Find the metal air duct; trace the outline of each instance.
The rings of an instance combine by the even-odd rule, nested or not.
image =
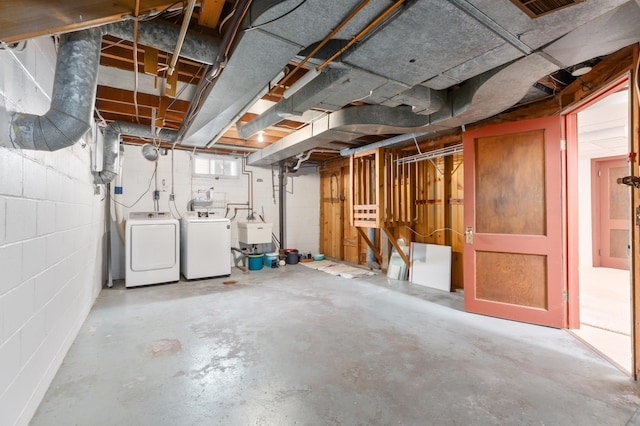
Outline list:
[[[101,41],[104,34],[110,34],[129,40],[133,40],[133,22],[126,21],[95,28],[60,35],[60,46],[57,58],[50,110],[42,116],[24,113],[15,113],[10,124],[10,139],[14,147],[33,150],[54,151],[73,145],[90,129],[97,87],[97,77],[100,58]],[[139,42],[158,49],[171,51],[178,39],[179,29],[171,25],[153,22],[140,22]],[[182,55],[187,58],[207,63],[212,63],[218,52],[219,45],[216,38],[189,33],[182,48]]]
[[[24,113],[15,113],[12,118],[10,130],[10,137],[15,147],[33,150],[55,151],[73,145],[90,129],[96,92],[97,71],[99,63],[102,34],[101,29],[91,29],[62,35],[60,39],[60,46],[57,58],[50,110],[42,116]]]
[[[144,139],[153,139],[165,142],[173,143],[177,137],[177,132],[168,130],[162,130],[156,135],[153,134],[150,127],[142,125],[123,122],[115,122],[110,124],[104,129],[104,135],[103,171],[94,173],[94,184],[106,184],[112,181],[117,175],[118,154],[119,150],[120,137],[124,135],[136,137]]]

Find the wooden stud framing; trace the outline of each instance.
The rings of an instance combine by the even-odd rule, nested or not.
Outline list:
[[[380,248],[375,245],[368,237],[366,233],[361,228],[356,228],[356,229],[361,237],[372,251],[376,257],[378,264],[382,265],[382,257]]]

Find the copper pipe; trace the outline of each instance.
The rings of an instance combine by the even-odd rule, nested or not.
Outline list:
[[[405,2],[405,0],[399,0],[379,16],[357,35],[345,46],[337,52],[330,58],[318,67],[317,70],[320,71],[326,67],[337,58],[345,52],[345,51],[356,43],[365,36]]]
[[[334,30],[330,32],[314,50],[304,58],[304,60],[297,65],[292,71],[287,74],[283,80],[278,83],[278,85],[284,87],[284,85],[294,73],[304,66],[310,59],[336,35],[371,1],[369,0],[363,0]]]

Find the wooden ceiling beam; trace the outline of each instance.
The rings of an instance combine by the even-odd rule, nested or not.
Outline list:
[[[65,1],[47,2],[46,13],[34,13],[34,8],[39,8],[32,1],[10,2],[10,13],[5,13],[0,16],[0,40],[6,43],[12,43],[41,36],[64,33],[81,30],[122,20],[126,15],[133,15],[136,7],[136,0],[128,0],[110,1],[104,0],[84,0],[80,1]],[[139,0],[139,11],[143,15],[152,11],[161,12],[176,3],[172,1],[162,0]]]
[[[103,100],[125,104],[132,104],[133,100],[134,92],[103,86],[98,86],[96,99]],[[160,97],[155,95],[151,95],[143,93],[138,93],[138,104],[153,107],[158,107],[160,102]],[[167,111],[186,112],[189,107],[189,102],[181,100],[172,100]]]
[[[107,54],[103,53],[101,57],[100,64],[107,67],[112,67],[127,71],[133,72],[134,68],[133,58],[123,57],[112,53]],[[179,68],[177,71],[179,81],[187,83],[198,84],[204,72],[205,66],[197,67],[189,65],[183,65],[180,61],[179,63]],[[138,72],[144,72],[144,51],[139,56]],[[158,65],[161,70],[167,64],[159,59]],[[166,72],[160,71],[159,76],[163,79]]]
[[[201,6],[198,18],[198,24],[206,27],[216,29],[218,26],[220,18],[223,8],[225,4],[225,0],[201,0]]]
[[[136,113],[134,105],[115,103],[101,100],[97,100],[96,107],[101,113],[101,114],[106,113],[135,116]],[[180,124],[185,119],[185,113],[177,113],[168,111],[161,117],[157,115],[158,118],[163,118],[165,122],[172,122]],[[140,117],[151,119],[152,117],[152,109],[155,108],[158,112],[158,107],[143,105],[139,105],[138,112]]]
[[[242,155],[250,153],[254,151],[244,150],[239,146],[237,150],[231,151],[224,149],[216,149],[215,145],[211,148],[196,148],[196,152],[201,153],[221,155]],[[131,145],[137,145],[139,146],[151,142],[148,140],[126,136],[123,136],[122,140],[124,144]],[[176,150],[189,151],[193,151],[193,147],[178,145],[174,146]],[[173,149],[173,144],[166,142],[159,142],[159,148]]]
[[[259,142],[251,140],[246,140],[227,137],[225,136],[221,138],[215,143],[218,143],[235,146],[242,146],[261,149],[271,144],[272,142],[267,140],[266,137],[264,142]],[[273,143],[278,140],[274,138]]]
[[[275,130],[269,128],[262,131],[263,137],[267,138],[268,137],[282,138],[287,136],[291,133],[287,132],[283,132]],[[242,139],[238,134],[236,127],[231,127],[226,134],[228,136],[233,138]],[[256,134],[250,137],[249,139],[254,139],[258,136]]]
[[[132,60],[133,44],[134,43],[107,35],[103,37],[101,50],[102,54],[113,54],[113,52],[117,52],[117,56],[121,56]],[[197,68],[203,64],[201,63],[181,56],[179,62],[188,68],[191,66]],[[167,52],[162,50],[158,50],[159,58],[167,65],[171,58],[172,52]],[[138,51],[140,56],[148,46],[138,44]],[[156,48],[150,47],[152,49]]]
[[[126,115],[120,115],[114,114],[106,113],[101,115],[108,123],[113,122],[124,122],[136,124],[136,123],[151,128],[151,120],[143,117],[140,117],[139,123],[134,116]],[[167,122],[163,128],[169,130],[178,131],[182,125],[180,123]]]

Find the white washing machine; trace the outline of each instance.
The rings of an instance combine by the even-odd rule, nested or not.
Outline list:
[[[218,218],[206,212],[187,212],[181,220],[181,265],[182,273],[186,279],[193,279],[231,275],[231,241],[230,220],[225,218]]]
[[[176,281],[180,280],[180,228],[178,220],[174,219],[169,212],[134,212],[129,214],[125,229],[125,259],[126,263],[125,274],[125,287],[131,287]]]

